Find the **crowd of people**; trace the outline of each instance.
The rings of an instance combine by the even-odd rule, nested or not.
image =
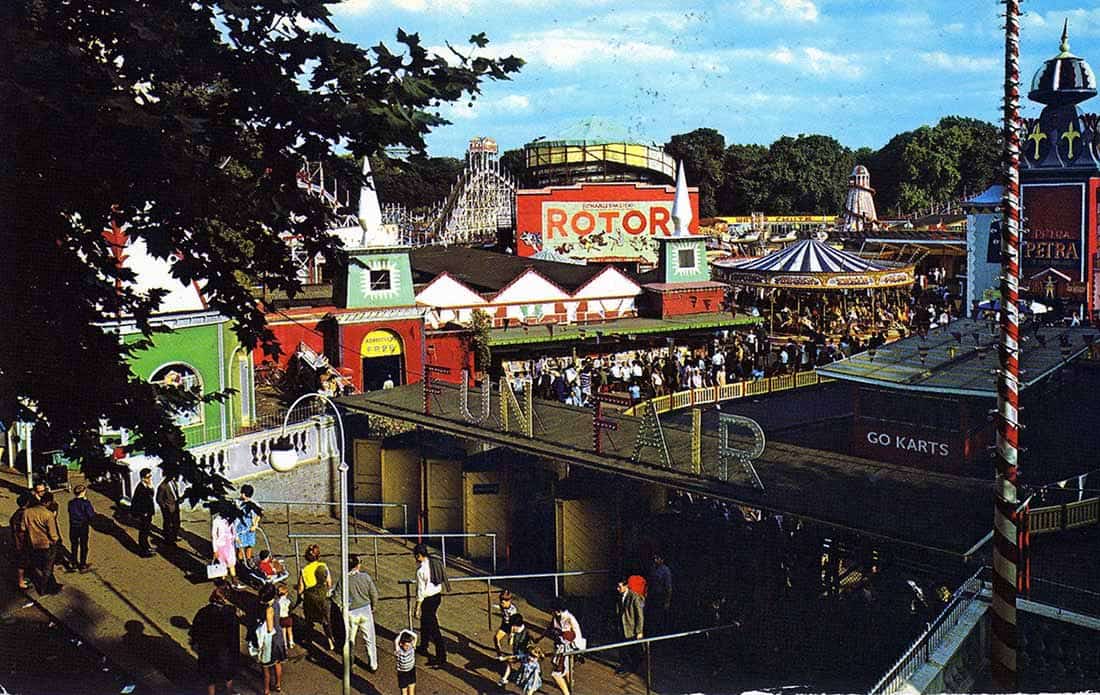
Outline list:
[[[615,392],[640,400],[696,388],[710,387],[809,370],[916,333],[922,333],[937,325],[945,325],[958,316],[958,301],[942,284],[915,288],[910,292],[892,291],[874,299],[867,293],[796,293],[779,290],[767,297],[745,290],[730,298],[740,311],[763,318],[761,322],[748,330],[717,330],[708,339],[665,339],[666,344],[615,352],[606,351],[502,361],[501,369],[515,393],[531,387],[534,397],[580,406],[591,406],[596,393]]]

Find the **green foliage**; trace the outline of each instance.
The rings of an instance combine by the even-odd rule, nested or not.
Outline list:
[[[997,179],[1001,143],[996,126],[976,119],[948,116],[934,126],[927,126],[897,135],[879,150],[864,147],[853,152],[830,137],[818,135],[783,136],[769,146],[732,144],[724,151],[719,172],[715,173],[716,149],[723,136],[710,128],[674,136],[665,150],[685,160],[690,184],[700,186],[701,215],[711,215],[701,209],[714,190],[715,215],[748,214],[755,211],[776,214],[804,213],[840,214],[851,168],[860,163],[870,170],[880,216],[907,214],[981,192]]]
[[[491,352],[489,343],[492,320],[488,313],[480,309],[475,309],[471,315],[471,320],[469,328],[472,333],[469,344],[469,348],[473,352],[476,372],[486,372],[491,364]]]
[[[406,160],[389,159],[380,156],[372,159],[372,168],[379,198],[382,203],[399,203],[412,210],[430,206],[442,200],[463,169],[465,163],[461,160],[447,157],[435,158],[414,155]]]
[[[139,4],[124,0],[10,0],[0,4],[0,38],[9,56],[0,78],[9,118],[4,138],[8,180],[22,182],[9,190],[12,274],[5,279],[4,335],[15,336],[0,354],[0,420],[33,416],[42,427],[35,437],[41,447],[65,446],[93,473],[107,465],[98,440],[100,418],[137,434],[132,448],[160,457],[166,475],[184,474],[196,496],[224,493],[225,482],[200,469],[182,446],[184,437],[158,402],[157,390],[131,373],[126,359],[134,350],[101,324],[116,315],[129,316],[149,339],[159,296],[127,285],[133,272],[119,268],[101,232],[111,218],[160,258],[174,257],[173,273],[182,283],[199,282],[210,307],[232,318],[244,345],[276,349],[247,278],[264,278],[269,288],[294,294],[299,288],[293,261],[278,232],[292,229],[308,251],[337,261],[340,244],[326,231],[334,213],[296,184],[302,160],[336,162],[337,143],[358,158],[397,144],[422,152],[426,133],[447,122],[437,114],[440,104],[474,98],[483,79],[506,79],[523,64],[518,58],[467,58],[455,48],[447,59],[430,54],[417,36],[398,29],[395,44],[379,43],[368,50],[338,38],[323,0],[161,0]]]
[[[667,153],[684,164],[686,176],[690,184],[699,187],[699,214],[701,218],[713,217],[718,213],[717,200],[719,188],[723,179],[723,162],[726,150],[724,137],[712,128],[700,128],[685,134],[674,135],[664,148]]]

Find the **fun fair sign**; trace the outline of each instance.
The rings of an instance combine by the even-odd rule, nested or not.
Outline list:
[[[671,217],[674,194],[673,187],[636,184],[584,184],[577,186],[517,192],[517,251],[520,256],[529,256],[544,250],[578,259],[593,260],[638,260],[654,264],[657,259],[657,246],[653,238],[673,236],[674,226]],[[698,234],[698,195],[696,189],[688,189],[693,211],[693,220],[690,226],[691,233]]]

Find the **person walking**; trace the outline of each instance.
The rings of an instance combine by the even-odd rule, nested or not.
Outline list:
[[[417,584],[417,593],[414,617],[420,617],[423,640],[421,645],[422,653],[427,654],[427,643],[435,643],[436,657],[434,661],[429,658],[429,666],[443,667],[447,661],[446,645],[438,622],[438,611],[441,604],[442,596],[445,587],[450,588],[441,560],[434,556],[429,559],[429,553],[425,544],[417,544],[412,552],[418,566],[416,574]]]
[[[395,657],[398,685],[401,695],[415,695],[416,674],[415,665],[415,651],[418,639],[417,634],[408,628],[400,632],[394,640],[395,648]]]
[[[41,498],[33,502],[24,512],[23,525],[30,548],[31,564],[33,572],[32,577],[39,594],[54,594],[59,592],[61,588],[54,575],[54,568],[57,544],[60,540],[55,516],[47,506],[52,500],[52,494],[46,491]]]
[[[564,695],[570,695],[569,682],[573,658],[565,653],[571,649],[583,649],[586,645],[579,622],[576,618],[567,608],[564,599],[559,597],[555,599],[552,605],[552,621],[548,632],[554,642],[554,654],[552,660],[551,678]]]
[[[504,653],[510,633],[510,618],[518,612],[518,609],[514,602],[512,592],[507,589],[503,589],[499,594],[498,608],[500,612],[501,619],[501,623],[497,631],[494,636],[494,643],[496,650],[498,656]]]
[[[152,485],[152,470],[144,467],[140,472],[140,480],[131,497],[131,512],[137,522],[138,530],[138,537],[139,555],[146,558],[152,557],[154,552],[150,544],[150,539],[152,520],[155,512],[154,505],[154,493]]]
[[[26,511],[36,499],[32,493],[24,492],[17,497],[17,509],[9,519],[9,527],[12,537],[17,583],[17,587],[22,590],[31,588],[26,578],[27,571],[31,566],[31,546],[24,521]]]
[[[272,584],[264,584],[259,593],[259,609],[257,617],[253,622],[254,628],[255,656],[263,671],[263,694],[268,695],[272,692],[281,693],[282,665],[287,659],[287,651],[282,629],[278,625],[275,604],[278,594],[277,587]]]
[[[205,677],[208,695],[216,695],[218,683],[224,684],[227,695],[233,695],[233,680],[239,668],[240,648],[240,634],[236,611],[230,602],[222,586],[216,586],[209,597],[207,605],[199,609],[194,618],[190,630],[190,641],[198,657],[199,672]]]
[[[641,596],[630,589],[628,583],[628,578],[624,577],[617,583],[616,588],[620,598],[616,603],[616,613],[620,623],[622,638],[627,641],[640,640],[644,638],[644,602]],[[636,671],[641,658],[640,650],[635,646],[623,647],[621,664],[616,670],[617,674],[622,675]]]
[[[325,627],[330,619],[325,600],[332,587],[331,577],[326,566],[320,559],[320,546],[312,543],[304,553],[306,563],[300,571],[297,585],[298,599],[303,604],[306,626],[305,636],[299,635],[305,645],[305,640],[312,644],[316,642],[313,632],[313,623],[321,623],[325,635],[329,642],[329,648],[334,649],[330,629]]]
[[[232,517],[235,512],[232,504],[227,502],[219,502],[212,505],[211,540],[213,552],[213,560],[222,564],[226,569],[232,588],[239,590],[245,587],[239,583],[236,573],[235,535]]]
[[[645,603],[647,631],[652,635],[661,634],[668,631],[669,627],[668,622],[670,612],[672,592],[672,580],[671,571],[665,563],[663,557],[659,553],[654,555],[652,568],[647,581],[647,591]]]
[[[246,484],[241,486],[239,507],[241,515],[236,519],[235,538],[238,558],[251,566],[253,559],[253,550],[256,543],[256,535],[263,512],[262,508],[251,500],[254,490],[253,486]]]
[[[347,575],[349,606],[349,633],[347,637],[349,644],[353,649],[356,636],[361,630],[365,642],[368,659],[368,669],[372,674],[378,670],[375,623],[373,613],[379,601],[379,593],[372,577],[361,569],[361,563],[358,555],[350,555]],[[333,591],[333,595],[338,601],[342,593],[339,581]]]
[[[75,496],[67,505],[69,521],[69,532],[73,558],[77,569],[82,572],[89,568],[88,559],[88,549],[90,526],[96,515],[93,506],[86,496],[86,486],[78,483],[73,490]]]
[[[155,501],[161,512],[162,518],[162,533],[164,542],[172,546],[176,545],[181,524],[179,504],[179,495],[176,481],[165,477],[156,488]]]

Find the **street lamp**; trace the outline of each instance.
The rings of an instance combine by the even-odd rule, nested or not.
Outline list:
[[[342,643],[342,660],[343,664],[342,685],[342,695],[351,695],[351,660],[349,636],[349,597],[347,575],[349,556],[349,539],[347,490],[348,466],[345,459],[346,443],[342,418],[336,405],[330,398],[318,393],[307,393],[296,399],[287,410],[281,432],[281,438],[271,450],[270,459],[272,468],[279,472],[290,471],[297,463],[297,453],[286,436],[290,415],[294,408],[305,399],[317,398],[331,408],[335,414],[340,433],[339,460],[338,468],[339,476],[340,558],[341,613],[344,626],[344,639]]]

